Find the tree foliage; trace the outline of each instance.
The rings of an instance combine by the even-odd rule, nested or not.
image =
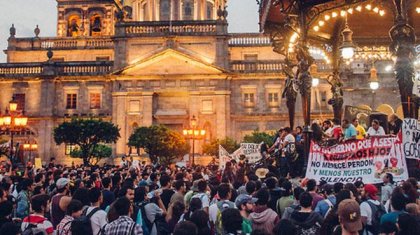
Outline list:
[[[154,125],[149,127],[141,127],[137,128],[129,138],[128,145],[132,147],[139,148],[143,148],[150,158],[153,163],[159,162],[164,165],[170,165],[174,160],[179,158],[188,153],[190,147],[183,135],[175,131],[171,130],[166,127],[162,125]]]
[[[111,157],[112,153],[112,148],[109,146],[102,144],[97,144],[93,149],[91,153],[91,162],[94,166],[95,165],[99,162],[99,160],[103,158],[107,158]],[[71,150],[70,156],[74,158],[83,158],[82,151],[79,149],[77,148],[72,151]]]
[[[262,132],[258,132],[260,131],[256,130],[252,132],[252,134],[244,136],[243,141],[245,143],[254,143],[258,144],[262,142],[263,142],[269,145],[271,147],[274,141],[274,134],[270,133]]]
[[[116,143],[119,137],[120,139],[119,128],[112,123],[101,120],[87,119],[74,119],[69,122],[64,122],[54,129],[54,138],[55,142],[59,145],[63,143],[70,144],[78,146],[81,152],[80,158],[82,158],[85,165],[88,165],[92,157],[96,157],[93,154],[94,151],[100,143]]]
[[[218,156],[219,146],[220,144],[227,152],[232,153],[240,147],[240,146],[234,139],[227,137],[223,139],[215,139],[210,142],[211,143],[203,144],[202,149],[203,147],[203,153],[213,156]]]

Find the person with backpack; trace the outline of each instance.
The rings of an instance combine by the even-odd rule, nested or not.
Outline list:
[[[40,194],[40,195],[33,196],[31,200],[32,210],[35,212],[24,218],[21,225],[22,235],[28,235],[41,233],[50,235],[53,234],[54,230],[52,223],[48,219],[44,217],[45,213],[49,212],[49,196],[45,194]]]
[[[292,193],[292,185],[290,181],[286,180],[281,184],[282,190],[283,188],[282,195],[277,201],[276,206],[277,213],[281,216],[282,216],[286,208],[291,206],[294,202],[294,199]]]
[[[125,197],[119,197],[114,203],[115,210],[118,215],[118,219],[117,219],[110,223],[106,225],[103,230],[103,235],[142,235],[143,233],[141,226],[135,223],[130,217],[133,212],[133,208],[129,199]]]
[[[305,192],[300,195],[299,201],[300,203],[300,209],[297,209],[291,214],[290,219],[292,223],[296,226],[297,234],[302,235],[307,235],[318,234],[322,223],[324,219],[319,213],[313,211],[311,205],[312,207],[312,202],[313,198],[309,192]]]
[[[210,222],[214,225],[215,225],[217,217],[218,217],[219,213],[220,212],[227,208],[234,208],[235,206],[233,202],[229,201],[232,195],[230,185],[226,183],[221,183],[217,189],[217,192],[219,199],[216,203],[212,204],[209,208],[209,216]]]
[[[252,225],[250,220],[249,219],[249,214],[253,212],[253,208],[255,204],[258,199],[245,194],[241,194],[235,199],[235,204],[239,211],[241,215],[243,220],[242,223],[242,233],[245,234],[250,234],[252,231]]]
[[[72,199],[67,207],[66,215],[65,216],[57,226],[56,228],[57,232],[56,234],[59,235],[71,235],[71,224],[74,219],[78,218],[82,215],[83,211],[83,204],[78,200]]]
[[[102,204],[103,200],[103,196],[101,191],[97,188],[91,188],[89,191],[89,199],[91,203],[91,206],[87,208],[84,212],[84,215],[90,215],[88,214],[92,215],[89,217],[92,229],[93,235],[99,235],[101,230],[106,224],[107,223],[106,218],[107,214],[104,210],[100,209],[100,205]]]
[[[206,192],[207,188],[207,183],[204,179],[200,179],[197,184],[198,192],[191,197],[191,199],[195,198],[199,198],[201,200],[202,204],[202,209],[208,213],[209,213],[209,207],[210,201],[209,197]]]
[[[300,208],[300,204],[299,200],[300,196],[305,191],[304,189],[300,187],[296,187],[295,189],[294,187],[293,193],[294,201],[292,205],[288,207],[286,207],[282,215],[281,214],[281,219],[290,219],[290,217],[294,210],[298,209]]]
[[[332,185],[328,184],[324,184],[322,188],[322,192],[325,194],[326,198],[326,199],[323,200],[318,202],[316,206],[314,211],[319,213],[319,214],[325,218],[328,212],[335,206],[336,202],[336,198],[334,194],[334,190]]]
[[[364,185],[365,196],[367,200],[361,203],[360,207],[362,220],[364,227],[362,235],[375,235],[379,234],[380,228],[380,220],[382,216],[386,213],[384,206],[378,201],[378,195],[377,197],[378,190],[375,185],[369,184]]]
[[[338,214],[340,225],[341,231],[340,235],[358,235],[360,230],[363,228],[361,220],[360,207],[358,203],[353,199],[346,199],[341,202],[340,203],[338,207]]]
[[[405,210],[407,202],[407,198],[404,195],[401,188],[397,187],[393,192],[391,195],[391,211],[388,213],[383,215],[380,220],[381,225],[382,225],[387,222],[392,222],[390,223],[396,224],[397,222],[398,216],[403,213],[408,213]]]
[[[232,208],[228,208],[223,211],[221,216],[222,220],[224,234],[230,235],[245,234],[247,233],[241,233],[242,229],[242,225],[243,221],[242,217],[240,213],[237,209]]]

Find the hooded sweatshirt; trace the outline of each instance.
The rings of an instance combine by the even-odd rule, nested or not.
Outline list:
[[[304,230],[308,230],[317,226],[316,231],[318,231],[323,221],[323,217],[318,213],[313,211],[309,213],[307,212],[301,212],[297,210],[295,210],[291,215],[290,219],[292,223],[301,228]]]
[[[268,206],[264,206],[262,207],[256,208],[255,212],[251,213],[249,217],[250,220],[252,224],[252,230],[254,231],[258,229],[263,230],[267,232],[267,234],[273,234],[273,230],[276,224],[278,223],[279,219],[278,215],[275,211],[270,208],[266,207]]]

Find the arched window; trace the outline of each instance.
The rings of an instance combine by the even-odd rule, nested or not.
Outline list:
[[[170,19],[170,0],[161,0],[160,3],[160,20],[163,21],[169,21]]]
[[[97,14],[94,14],[90,19],[90,35],[93,36],[97,36],[101,35],[102,27],[102,23],[101,16]]]
[[[209,20],[213,19],[213,10],[214,6],[212,2],[208,1],[207,0],[206,9],[206,18]]]
[[[194,6],[191,0],[186,0],[184,1],[183,10],[183,15],[184,20],[192,20],[193,18],[193,14]]]
[[[79,36],[81,28],[81,20],[79,15],[75,14],[72,15],[68,17],[67,35],[67,36],[71,37],[75,37]]]

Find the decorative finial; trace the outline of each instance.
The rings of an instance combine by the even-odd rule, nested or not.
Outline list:
[[[10,38],[14,38],[16,34],[16,27],[15,29],[14,24],[12,24],[12,25],[9,31],[10,31]]]
[[[225,6],[223,12],[223,16],[226,21],[228,15],[227,6]]]
[[[223,14],[223,11],[220,4],[219,7],[217,11],[217,15],[219,19],[222,18]]]
[[[51,60],[53,56],[53,52],[51,47],[49,47],[47,52],[47,56],[49,61]]]
[[[38,38],[40,33],[40,30],[37,24],[35,30],[34,28],[35,37]]]

